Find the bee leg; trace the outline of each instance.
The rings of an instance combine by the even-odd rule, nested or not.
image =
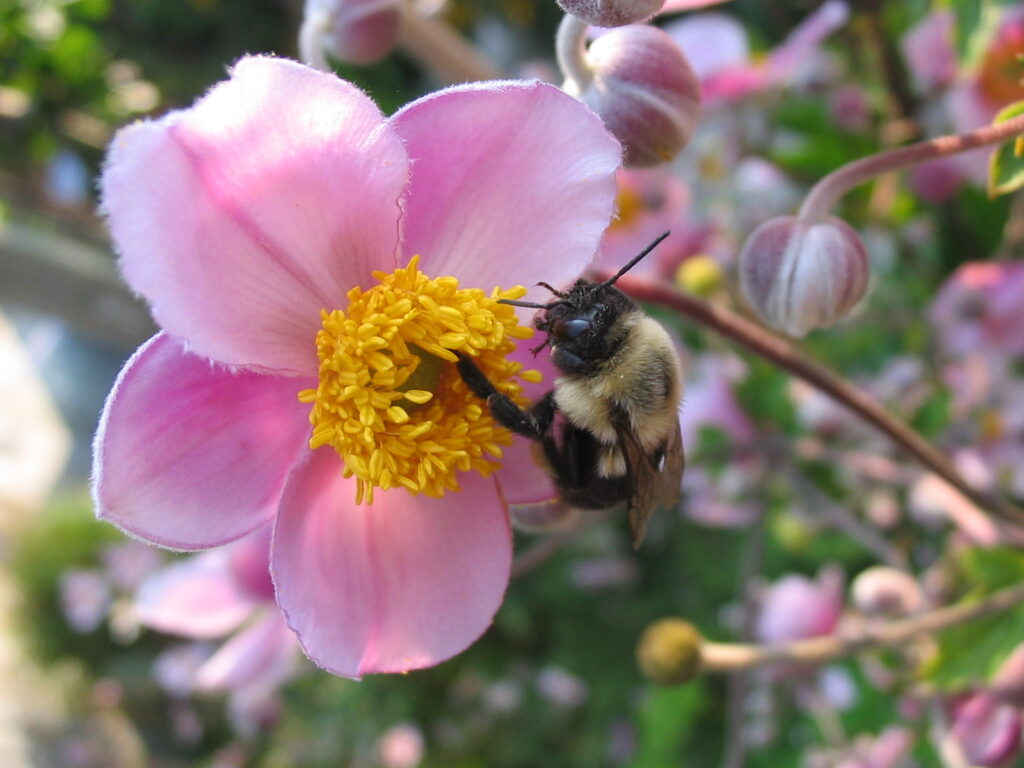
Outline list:
[[[524,411],[509,397],[499,392],[470,357],[458,352],[457,369],[468,388],[478,397],[486,401],[492,415],[501,425],[518,434],[534,439],[539,439],[548,432],[554,417],[555,409],[553,392],[549,392],[528,411]]]

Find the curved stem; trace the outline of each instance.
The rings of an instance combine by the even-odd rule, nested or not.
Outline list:
[[[838,199],[851,189],[881,174],[910,167],[925,161],[1003,142],[1024,131],[1024,114],[994,125],[985,126],[969,133],[941,137],[869,156],[845,165],[822,178],[811,190],[801,206],[798,217],[810,221],[820,221],[826,218]]]
[[[582,92],[593,78],[593,71],[586,59],[586,37],[588,26],[585,22],[570,14],[566,14],[559,26],[556,38],[556,56],[559,67],[566,79],[572,83],[577,93]]]
[[[330,71],[330,66],[325,56],[323,47],[324,37],[329,31],[330,21],[330,15],[319,7],[315,7],[305,15],[299,32],[298,41],[299,54],[302,61],[316,68],[326,71]]]
[[[626,274],[616,282],[616,286],[637,299],[664,306],[712,329],[814,386],[867,422],[914,457],[924,466],[944,479],[981,508],[1018,525],[1024,525],[1024,511],[996,493],[989,494],[970,485],[960,474],[947,457],[911,428],[893,416],[877,401],[830,370],[806,357],[794,346],[760,326],[724,308],[678,292],[670,287]],[[597,280],[606,279],[610,274],[596,275]]]
[[[402,12],[400,31],[400,42],[405,51],[443,82],[450,83],[499,79],[503,75],[479,51],[447,24],[442,21],[424,15],[409,2],[401,2],[399,6]]]
[[[1000,590],[978,601],[943,607],[905,619],[863,628],[860,632],[848,636],[834,635],[806,639],[770,646],[747,644],[703,643],[701,647],[702,670],[730,672],[781,662],[808,664],[820,664],[841,658],[867,649],[900,645],[916,637],[1004,611],[1024,601],[1024,582]]]

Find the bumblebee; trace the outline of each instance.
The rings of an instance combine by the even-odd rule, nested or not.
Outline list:
[[[513,432],[535,440],[564,501],[575,508],[604,509],[626,502],[634,547],[639,547],[654,509],[676,505],[685,462],[678,416],[682,393],[682,367],[668,332],[614,286],[616,281],[655,248],[668,235],[667,231],[608,280],[597,284],[581,279],[564,292],[542,283],[556,298],[547,304],[508,300],[503,303],[540,310],[533,324],[547,336],[534,354],[550,346],[552,362],[560,373],[552,390],[526,411],[496,389],[468,355],[460,355],[457,369],[471,391],[486,402],[495,420]]]

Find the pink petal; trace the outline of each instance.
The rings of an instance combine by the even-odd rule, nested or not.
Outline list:
[[[772,82],[782,85],[787,83],[801,64],[806,63],[828,37],[846,24],[850,15],[849,6],[842,0],[826,0],[822,5],[809,15],[789,34],[784,42],[772,52],[767,61],[768,77]]]
[[[280,605],[311,659],[330,672],[352,677],[374,672],[399,672],[433,665],[465,649],[487,628],[499,606],[508,580],[511,558],[511,530],[494,482],[469,472],[459,477],[463,490],[438,500],[401,491],[376,492],[373,506],[353,506],[355,480],[343,478],[338,458],[330,451],[318,451],[291,473],[282,501],[272,553],[272,571]]]
[[[135,608],[138,619],[144,625],[159,631],[197,639],[221,637],[234,629],[249,616],[258,604],[239,589],[230,572],[228,551],[217,550],[186,558],[151,575],[143,582],[136,597]]]
[[[407,161],[401,144],[368,96],[335,77],[282,59],[243,58],[225,81],[190,109],[172,113],[159,120],[136,123],[120,132],[113,143],[101,182],[103,200],[127,282],[151,303],[154,317],[167,331],[186,339],[193,350],[220,362],[311,374],[316,372],[315,335],[320,326],[319,310],[339,307],[350,287],[369,282],[371,269],[393,269],[398,239],[398,203],[407,175]]]
[[[253,685],[276,684],[287,678],[294,667],[293,662],[299,647],[295,636],[287,626],[276,607],[271,607],[257,621],[229,639],[197,670],[196,685],[200,690],[221,691]]]
[[[518,505],[543,503],[553,501],[559,498],[559,494],[549,474],[537,460],[537,452],[536,442],[516,435],[511,446],[503,447],[502,467],[496,474],[503,496],[509,504]]]
[[[666,0],[659,13],[664,14],[695,10],[727,2],[727,0]]]
[[[750,55],[748,36],[742,24],[733,17],[724,13],[710,12],[685,17],[666,26],[665,30],[676,42],[687,58],[699,80],[703,81],[714,74],[743,66],[748,62]]]
[[[549,502],[558,498],[559,494],[550,474],[536,458],[535,442],[519,436],[514,436],[512,445],[504,449],[501,468],[496,474],[503,495],[508,503],[514,505],[531,505]],[[535,358],[529,350],[539,344],[543,336],[539,334],[535,338],[520,342],[509,358],[522,364],[525,370],[540,370],[543,379],[537,383],[523,382],[525,396],[534,404],[553,388],[558,372],[551,361],[548,349],[542,350]]]
[[[592,259],[612,213],[616,192],[614,173],[620,162],[621,148],[591,111],[558,89],[544,83],[490,82],[456,87],[435,93],[409,105],[392,117],[392,124],[405,141],[413,167],[406,206],[404,254],[422,254],[422,269],[432,274],[451,274],[467,285],[489,290],[495,286],[528,285],[544,280],[558,287],[575,279]],[[542,288],[530,292],[538,301],[549,295]]]
[[[268,523],[252,534],[230,545],[230,566],[232,575],[241,590],[254,599],[270,603],[274,603],[274,590],[269,568],[269,557],[273,526]]]
[[[262,375],[251,372],[236,372],[184,351],[181,341],[160,333],[137,350],[121,372],[105,404],[94,448],[94,496],[98,516],[114,523],[130,533],[163,546],[179,549],[207,549],[239,538],[274,516],[287,471],[305,446],[310,430],[307,415],[309,406],[298,402],[297,391],[313,385],[308,379]]]

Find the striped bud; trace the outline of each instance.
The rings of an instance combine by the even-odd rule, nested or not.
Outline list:
[[[653,26],[634,25],[613,30],[594,41],[586,51],[585,62],[591,76],[584,83],[568,79],[563,89],[583,101],[601,117],[608,129],[623,144],[626,165],[650,166],[671,160],[690,140],[696,128],[700,104],[700,88],[697,78],[682,52],[670,36]]]
[[[831,217],[821,222],[809,222],[791,216],[772,219],[759,226],[748,238],[739,257],[739,279],[744,296],[763,321],[772,327],[794,336],[802,336],[814,329],[828,327],[847,314],[864,294],[867,288],[869,269],[866,251],[857,233],[844,221]]]

